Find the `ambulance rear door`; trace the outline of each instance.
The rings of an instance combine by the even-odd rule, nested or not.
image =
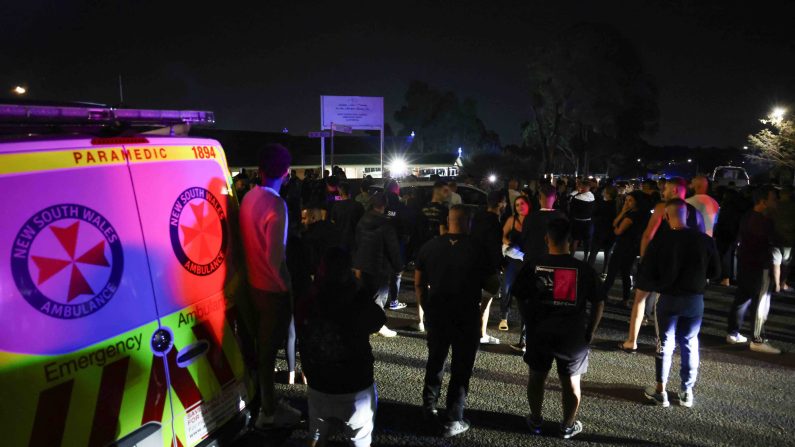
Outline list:
[[[245,407],[247,401],[242,354],[233,330],[236,317],[231,297],[238,293],[243,283],[233,253],[237,205],[222,148],[215,140],[159,137],[142,144],[125,146],[130,155],[131,173],[148,250],[148,258],[152,268],[157,309],[163,326],[175,335],[174,348],[166,354],[171,390],[169,403],[173,409],[174,432],[180,444],[189,447],[199,443]]]
[[[3,201],[0,222],[0,431],[5,445],[56,446],[101,446],[144,429],[149,440],[170,443],[170,415],[156,405],[165,400],[165,390],[152,384],[152,371],[164,370],[164,364],[152,355],[151,342],[159,326],[140,223],[123,146],[111,141],[74,138],[59,140],[33,140],[0,144],[0,189]],[[165,430],[160,429],[165,416]]]

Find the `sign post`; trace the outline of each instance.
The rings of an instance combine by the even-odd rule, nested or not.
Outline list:
[[[334,132],[350,133],[354,130],[380,130],[380,145],[381,175],[384,176],[384,163],[383,159],[384,141],[383,97],[328,96],[321,96],[321,129],[331,129],[332,147],[331,163],[333,168],[334,145],[333,140]]]
[[[321,142],[321,171],[320,176],[323,177],[325,170],[325,138],[330,136],[330,132],[324,131],[318,132],[308,132],[308,138],[319,138]]]

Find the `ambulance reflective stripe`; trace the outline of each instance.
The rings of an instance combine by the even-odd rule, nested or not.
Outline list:
[[[172,387],[183,406],[187,408],[202,399],[200,392],[188,370],[177,365],[177,350],[175,346],[170,350],[165,359],[154,357],[152,366],[143,416],[141,421],[142,425],[150,421],[162,421],[168,391],[167,388],[165,363],[167,360]]]
[[[89,443],[90,447],[106,445],[116,438],[125,381],[130,361],[129,356],[109,364],[104,367],[98,395]]]
[[[29,446],[60,446],[61,444],[69,408],[69,404],[72,392],[74,381],[71,380],[42,391],[39,395],[34,423],[29,443]]]
[[[207,324],[197,324],[192,328],[197,340],[206,340],[209,344],[209,349],[207,353],[207,358],[214,373],[218,381],[222,386],[232,381],[235,377],[228,360],[223,351],[221,346],[215,338]]]

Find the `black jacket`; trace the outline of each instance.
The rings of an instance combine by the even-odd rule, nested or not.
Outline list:
[[[352,199],[348,199],[335,202],[332,206],[330,215],[331,221],[335,224],[340,236],[341,247],[350,250],[354,247],[356,226],[364,213],[364,209],[359,203]]]
[[[384,277],[402,270],[402,263],[396,230],[385,215],[370,211],[361,218],[356,229],[355,251],[353,261],[353,267],[365,273],[378,277]]]
[[[356,288],[355,281],[345,284],[325,284],[315,283],[307,297],[299,301],[296,311],[296,327],[300,343],[302,365],[309,385],[313,389],[328,394],[344,394],[357,392],[372,386],[374,382],[373,364],[374,360],[369,339],[370,334],[378,331],[386,321],[384,312],[373,299],[369,292]]]

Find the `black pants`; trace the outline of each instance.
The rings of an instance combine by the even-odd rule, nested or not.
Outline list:
[[[595,231],[587,259],[587,262],[593,267],[595,264],[599,251],[604,251],[604,259],[602,273],[606,273],[608,265],[610,253],[614,240],[614,238],[610,235],[606,235]]]
[[[769,269],[750,269],[740,266],[738,273],[737,286],[735,298],[729,316],[727,331],[730,335],[739,333],[743,325],[747,311],[751,309],[754,315],[753,336],[753,341],[760,341],[764,339],[764,325],[768,316],[771,298],[770,289],[771,282]]]
[[[622,299],[627,302],[630,298],[632,285],[630,276],[636,255],[634,250],[617,247],[611,256],[604,285],[605,292],[608,293],[612,287],[617,275],[621,274],[622,286]]]
[[[449,421],[458,421],[462,420],[471,377],[479,345],[480,333],[480,321],[474,321],[470,324],[462,325],[457,324],[444,318],[433,318],[427,315],[426,320],[428,354],[423,393],[423,404],[425,408],[435,408],[441,389],[444,372],[444,367],[449,352],[452,347],[451,374],[447,394],[447,417]]]
[[[573,241],[580,241],[583,243],[579,246],[582,248],[584,255],[584,259],[588,259],[594,231],[594,227],[591,220],[581,220],[573,219],[571,231]]]

